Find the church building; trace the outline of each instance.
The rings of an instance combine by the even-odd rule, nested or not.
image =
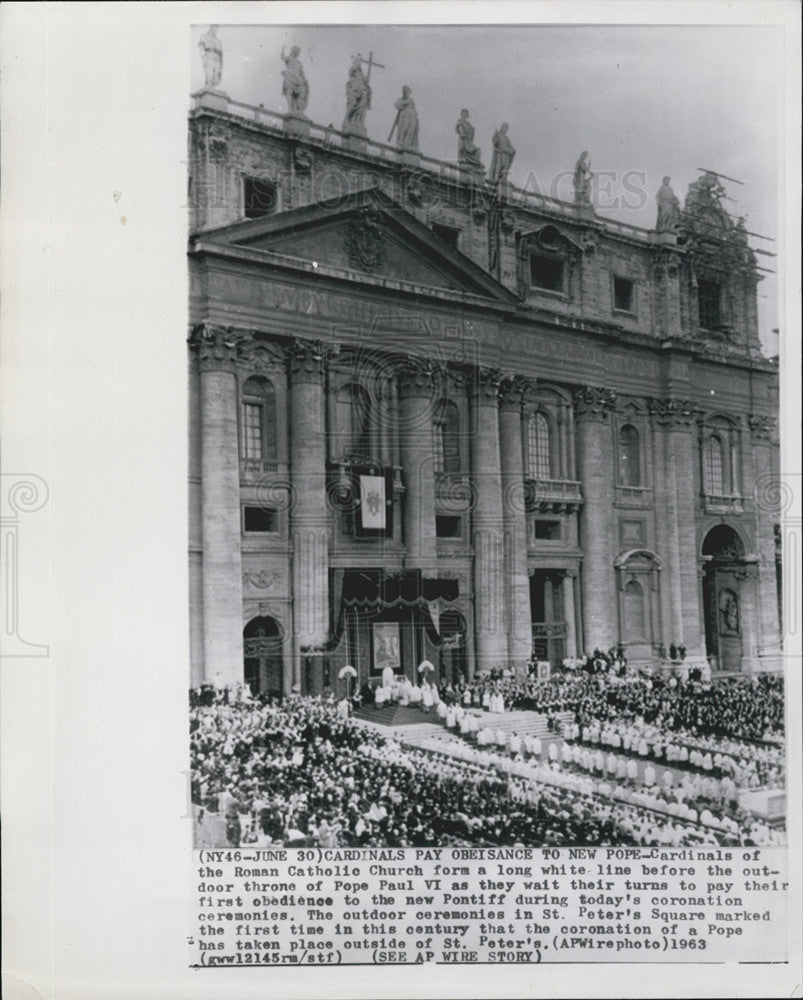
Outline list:
[[[427,659],[438,683],[498,668],[524,675],[531,660],[556,664],[589,651],[621,646],[630,666],[729,673],[780,670],[779,594],[773,478],[777,470],[778,372],[759,344],[756,292],[761,273],[743,225],[724,212],[718,176],[703,173],[680,206],[666,180],[654,231],[603,218],[592,204],[588,155],[577,160],[572,203],[517,189],[506,179],[512,152],[506,128],[494,137],[496,157],[487,174],[475,155],[467,111],[455,162],[435,160],[419,150],[409,91],[400,101],[397,145],[368,140],[356,102],[340,131],[308,120],[303,72],[294,49],[286,58],[286,114],[230,99],[210,72],[189,113],[190,210],[189,437],[191,683],[248,683],[254,692],[342,694],[350,664],[358,686],[378,681],[387,664],[413,678]],[[348,78],[358,103],[360,66]]]

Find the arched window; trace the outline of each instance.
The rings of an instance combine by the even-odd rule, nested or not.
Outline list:
[[[370,429],[370,402],[367,392],[357,383],[349,383],[341,388],[337,395],[337,431],[342,454],[368,458],[371,454]]]
[[[448,401],[441,401],[437,406],[435,416],[433,420],[433,436],[434,468],[435,472],[451,473],[460,471],[461,462],[460,453],[460,424],[458,408],[454,402]]]
[[[550,430],[549,423],[545,415],[538,411],[527,418],[527,469],[530,479],[551,479],[551,461]]]
[[[276,401],[275,390],[271,382],[259,376],[252,376],[244,383],[241,396],[241,454],[244,459],[260,461],[276,461],[277,444],[276,421]]]
[[[644,599],[644,592],[640,583],[632,578],[625,586],[623,598],[624,623],[625,641],[631,642],[644,639],[646,630]]]
[[[621,486],[634,487],[641,485],[639,437],[637,429],[628,423],[619,430],[619,482]]]
[[[706,440],[704,448],[704,486],[706,494],[724,496],[724,467],[722,442],[719,437],[712,435]]]

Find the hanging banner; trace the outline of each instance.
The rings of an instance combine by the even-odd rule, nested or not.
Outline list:
[[[362,528],[369,530],[385,530],[386,524],[385,480],[383,476],[377,476],[359,475],[361,523]]]

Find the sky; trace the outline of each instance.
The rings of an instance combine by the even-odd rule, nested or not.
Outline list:
[[[783,28],[740,26],[498,25],[472,26],[270,25],[240,26],[221,24],[217,31],[225,52],[221,87],[231,98],[283,112],[287,109],[281,90],[281,48],[297,44],[311,91],[306,113],[316,124],[341,126],[345,110],[345,84],[352,55],[358,52],[384,65],[371,71],[372,107],[365,118],[369,137],[385,143],[395,116],[393,104],[405,84],[411,86],[419,117],[420,151],[438,159],[456,160],[455,125],[461,108],[468,107],[486,168],[490,166],[492,133],[504,121],[509,122],[509,136],[517,152],[510,175],[511,183],[571,199],[570,172],[581,151],[590,150],[593,171],[603,185],[597,199],[598,214],[649,229],[655,225],[655,193],[667,175],[682,204],[689,184],[700,176],[698,168],[712,169],[743,184],[725,181],[728,212],[745,216],[749,231],[777,240],[779,225],[778,199]],[[777,354],[778,284],[774,273],[759,284],[759,328],[765,351]],[[192,28],[192,92],[202,88],[204,80],[197,44],[207,25]],[[774,253],[775,243],[752,237],[752,246]],[[758,264],[776,271],[776,259],[760,255]]]

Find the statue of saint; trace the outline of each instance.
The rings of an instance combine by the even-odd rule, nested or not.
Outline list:
[[[516,152],[511,143],[507,134],[509,126],[505,121],[493,135],[493,153],[490,176],[491,182],[502,182],[506,181]]]
[[[481,160],[481,151],[474,143],[475,129],[468,119],[469,113],[468,109],[462,109],[455,129],[458,136],[458,163],[463,166],[479,170],[484,170]]]
[[[396,133],[397,148],[400,150],[418,152],[418,131],[419,123],[414,101],[411,96],[411,87],[404,85],[402,92],[402,96],[394,102],[397,112],[396,118],[388,138],[389,143],[395,129]]]
[[[573,178],[575,201],[575,205],[585,207],[591,207],[591,187],[593,176],[590,167],[590,157],[588,151],[583,151],[580,156],[575,166]]]
[[[301,49],[297,46],[292,46],[289,56],[285,55],[284,47],[282,47],[281,57],[285,64],[285,68],[282,72],[283,82],[282,92],[288,102],[288,112],[304,113],[307,105],[309,92],[309,86],[301,63],[298,57]]]
[[[205,75],[205,86],[209,88],[216,88],[220,84],[222,73],[223,50],[222,45],[217,35],[217,25],[211,25],[206,33],[198,43]]]
[[[670,177],[663,177],[663,182],[656,195],[658,207],[656,226],[656,232],[675,232],[680,222],[680,204],[670,185]]]
[[[364,124],[366,111],[371,108],[371,89],[362,68],[363,58],[358,54],[354,59],[350,68],[346,89],[347,108],[342,127],[342,132],[356,131],[363,135],[365,130]]]

